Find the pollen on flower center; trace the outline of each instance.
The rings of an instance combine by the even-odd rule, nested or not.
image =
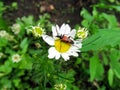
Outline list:
[[[71,43],[67,43],[61,40],[62,39],[59,39],[55,40],[55,48],[58,52],[63,53],[67,52],[69,49],[71,45]]]
[[[32,33],[37,37],[41,37],[45,32],[43,31],[45,30],[38,26],[33,26],[32,29]]]
[[[42,28],[36,27],[35,28],[36,32],[41,35],[42,33],[43,35],[43,31]]]

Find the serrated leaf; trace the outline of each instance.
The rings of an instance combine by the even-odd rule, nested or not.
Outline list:
[[[103,49],[105,46],[113,46],[120,45],[119,41],[120,43],[120,31],[118,30],[103,29],[102,29],[97,33],[95,34],[90,37],[89,37],[85,40],[83,42],[83,46],[81,50],[82,51],[97,50]]]
[[[32,25],[34,23],[34,19],[33,16],[29,15],[31,16],[25,17],[26,16],[22,17],[22,21],[27,25]]]
[[[113,82],[114,74],[112,69],[110,68],[108,72],[108,81],[110,86],[112,86]]]

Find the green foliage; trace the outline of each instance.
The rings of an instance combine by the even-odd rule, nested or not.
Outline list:
[[[13,23],[7,24],[9,23],[4,20],[3,15],[7,9],[14,10],[18,9],[17,3],[13,2],[10,6],[5,6],[1,0],[0,3],[0,31],[4,30],[7,32],[9,37],[0,37],[0,90],[17,90],[15,89],[22,90],[54,90],[55,85],[61,85],[66,86],[66,90],[112,90],[120,88],[120,80],[119,82],[120,76],[120,39],[120,28],[118,25],[118,21],[114,13],[119,12],[120,8],[118,0],[101,0],[96,4],[91,6],[92,10],[88,11],[87,9],[83,8],[80,13],[83,18],[81,25],[85,27],[89,30],[89,34],[87,38],[82,41],[82,46],[80,54],[78,58],[71,57],[71,60],[66,62],[61,59],[57,61],[58,60],[52,60],[48,59],[48,48],[47,43],[43,42],[42,38],[35,37],[31,34],[31,30],[32,26],[39,26],[47,30],[48,34],[51,33],[51,27],[53,23],[50,22],[50,14],[45,13],[38,18],[37,22],[32,15],[26,16],[21,17],[16,19],[15,24],[18,24],[20,26],[15,30],[19,30],[18,34],[15,34],[15,31],[11,28]],[[15,62],[12,58],[17,59],[13,55],[17,55],[20,60],[19,62]]]
[[[120,78],[120,74],[119,70],[120,66],[119,58],[120,52],[119,54],[120,41],[120,37],[119,31],[120,33],[120,29],[118,26],[118,22],[116,16],[112,14],[108,14],[109,12],[109,10],[108,9],[108,13],[103,11],[99,11],[100,8],[105,8],[106,10],[109,6],[109,9],[113,9],[114,5],[107,5],[106,7],[106,2],[102,2],[98,4],[92,6],[93,8],[92,14],[90,13],[85,9],[84,8],[81,12],[81,16],[82,15],[84,19],[83,18],[82,24],[83,26],[89,28],[89,37],[84,40],[83,42],[83,46],[81,50],[83,52],[88,52],[92,53],[92,56],[89,56],[87,57],[89,61],[90,65],[89,64],[90,70],[90,81],[94,82],[94,80],[97,80],[98,82],[103,80],[103,81],[107,80],[105,78],[106,76],[108,78],[108,82],[111,87],[113,86],[113,83],[117,85],[118,84],[114,82],[115,77],[116,78]],[[100,88],[98,83],[98,86],[96,87]],[[105,74],[107,71],[107,76]],[[115,6],[115,7],[119,7],[120,6]],[[116,9],[116,10],[120,11],[117,9]],[[108,67],[108,69],[105,68]],[[107,84],[107,81],[106,82]]]
[[[119,30],[104,29],[100,29],[99,32],[86,39],[83,43],[83,48],[80,50],[84,51],[95,50],[100,50],[104,49],[105,46],[109,46],[113,47],[120,44],[119,41],[120,43],[120,36],[119,38],[120,35]]]
[[[108,80],[110,85],[112,86],[114,77],[114,74],[112,69],[109,69],[108,74]]]

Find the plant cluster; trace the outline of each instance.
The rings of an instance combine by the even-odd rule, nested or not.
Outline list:
[[[0,5],[0,89],[3,90],[62,90],[91,90],[95,89],[100,90],[114,90],[114,89],[118,90],[120,87],[119,83],[120,75],[120,69],[119,71],[120,65],[120,29],[119,24],[115,15],[115,13],[120,11],[119,1],[110,0],[106,1],[102,0],[99,0],[99,3],[91,6],[92,9],[91,12],[84,8],[80,12],[80,14],[83,18],[82,22],[78,25],[75,25],[75,29],[71,29],[71,28],[68,24],[64,24],[60,27],[56,24],[50,22],[50,15],[46,13],[40,16],[36,22],[33,16],[29,15],[30,16],[25,16],[16,19],[15,23],[8,23],[4,20],[3,15],[7,8],[13,8],[17,9],[17,3],[13,3],[12,6],[5,6],[1,0]],[[84,27],[83,29],[80,25]]]

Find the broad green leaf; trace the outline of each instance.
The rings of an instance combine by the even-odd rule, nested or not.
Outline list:
[[[110,68],[108,72],[108,81],[110,86],[112,86],[113,82],[114,74],[113,70]]]
[[[83,46],[81,50],[82,51],[98,50],[102,49],[106,46],[113,46],[120,45],[120,31],[118,30],[103,29],[102,29],[97,33],[95,34],[90,37],[89,37],[85,40],[83,42]]]
[[[93,81],[96,75],[97,69],[99,62],[98,57],[97,56],[93,56],[90,60],[90,81]]]

